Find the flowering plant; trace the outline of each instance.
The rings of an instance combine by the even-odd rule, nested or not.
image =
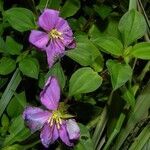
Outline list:
[[[149,114],[150,102],[149,98],[150,88],[149,75],[150,69],[150,28],[149,19],[150,13],[148,0],[128,0],[130,1],[122,0],[65,0],[24,0],[18,1],[0,0],[0,150],[41,150],[45,149],[58,150],[136,150],[149,149],[149,121],[150,123]]]
[[[80,130],[75,120],[73,119],[69,119],[66,115],[62,108],[59,104],[60,96],[60,88],[57,79],[54,77],[49,77],[48,81],[47,81],[43,90],[40,95],[40,97],[41,103],[49,110],[44,110],[40,108],[36,107],[32,107],[30,106],[26,108],[23,114],[24,119],[27,123],[32,132],[33,132],[42,128],[42,130],[40,136],[42,144],[46,147],[48,147],[50,143],[51,144],[52,144],[60,137],[63,142],[67,145],[69,146],[73,146],[73,140],[75,140],[79,139],[80,135]]]

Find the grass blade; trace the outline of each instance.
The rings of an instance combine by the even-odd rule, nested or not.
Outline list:
[[[130,150],[141,150],[146,143],[150,137],[150,125],[147,125],[142,131],[138,137],[136,138],[134,143],[133,143],[129,149]]]
[[[148,116],[148,111],[150,107],[150,83],[149,81],[147,85],[144,89],[141,95],[138,97],[137,102],[133,111],[131,111],[128,117],[129,118],[126,125],[121,131],[117,138],[116,142],[113,148],[114,150],[118,150],[122,145],[126,139],[127,137],[133,129],[137,123]]]
[[[11,99],[13,95],[15,90],[16,90],[18,86],[21,81],[21,78],[19,69],[16,69],[16,70],[13,75],[9,83],[2,96],[0,100],[0,118],[8,104]]]

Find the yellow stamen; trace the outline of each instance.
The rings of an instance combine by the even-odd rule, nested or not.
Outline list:
[[[49,33],[50,38],[57,38],[64,39],[62,37],[62,33],[60,32],[56,29],[52,29]]]
[[[54,125],[55,124],[58,130],[59,128],[60,130],[60,125],[62,124],[61,115],[59,111],[57,110],[55,111],[53,111],[51,116],[48,120],[48,122],[50,126],[50,127]]]

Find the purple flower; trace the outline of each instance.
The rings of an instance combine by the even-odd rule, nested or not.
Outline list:
[[[47,109],[48,110],[44,110],[40,108],[36,107],[30,107],[32,106],[27,107],[23,113],[23,117],[31,131],[34,132],[41,129],[41,133],[40,136],[42,144],[46,147],[53,143],[60,137],[60,138],[65,144],[69,146],[73,146],[73,141],[79,139],[80,135],[80,130],[75,120],[73,119],[69,119],[66,115],[66,111],[62,111],[64,110],[59,106],[60,94],[60,88],[57,79],[54,77],[49,77],[46,84],[45,85],[43,90],[40,94],[40,98],[41,102]]]
[[[29,38],[29,41],[34,45],[42,50],[46,51],[49,67],[51,67],[55,61],[57,57],[59,57],[63,55],[65,50],[65,47],[70,48],[75,48],[76,45],[75,44],[72,31],[66,20],[62,19],[64,18],[59,17],[59,11],[54,10],[50,9],[45,9],[44,11],[39,18],[38,23],[39,27],[43,29],[45,31],[42,31],[32,30]]]

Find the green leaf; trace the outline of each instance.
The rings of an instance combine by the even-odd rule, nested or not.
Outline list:
[[[65,18],[72,16],[77,13],[77,12],[80,8],[80,0],[67,0],[61,10],[61,16]]]
[[[33,29],[37,28],[36,27],[33,13],[31,13],[33,12],[25,8],[21,8],[17,7],[19,8],[15,7],[17,8],[12,8],[6,11],[5,10],[4,16],[5,18],[13,28],[21,32],[27,31]]]
[[[21,50],[23,49],[23,45],[20,44],[15,41],[12,37],[8,36],[6,38],[5,51],[6,49],[7,53],[9,53],[13,55],[19,55]]]
[[[22,146],[18,144],[14,144],[14,145],[4,147],[4,148],[1,149],[3,150],[26,150],[25,146]]]
[[[17,92],[10,102],[7,108],[7,113],[9,116],[9,117],[13,118],[18,116],[18,115],[22,114],[23,111],[26,105],[26,99],[25,92],[21,92],[20,94],[17,94]]]
[[[144,145],[147,143],[150,138],[150,125],[148,124],[142,131],[137,138],[134,139],[134,142],[129,149],[130,150],[143,150]]]
[[[130,66],[126,64],[122,64],[116,61],[110,60],[108,60],[106,64],[111,77],[111,81],[113,89],[114,90],[118,89],[120,87],[126,83],[130,78],[131,80],[132,74],[132,70]]]
[[[13,59],[6,57],[4,57],[0,59],[0,75],[6,75],[14,71],[16,67],[16,63]]]
[[[138,97],[136,101],[137,102],[134,108],[134,110],[131,110],[128,116],[128,119],[126,123],[119,134],[117,138],[115,143],[114,144],[114,148],[113,146],[112,150],[116,150],[120,149],[120,148],[128,136],[133,130],[136,126],[138,122],[142,121],[143,123],[143,119],[144,119],[148,116],[149,112],[150,104],[150,83],[149,81],[147,85],[142,92]]]
[[[114,18],[110,17],[108,18],[108,22],[109,20],[107,28],[105,29],[104,34],[106,34],[110,36],[116,37],[118,39],[122,39],[120,37],[120,33],[118,27],[119,22],[118,18]]]
[[[79,35],[81,36],[77,36],[76,41],[77,39],[77,47],[73,50],[67,51],[66,55],[70,57],[72,59],[79,63],[80,65],[85,66],[90,66],[98,72],[102,70],[103,66],[103,58],[101,54],[94,44],[86,37],[88,36]]]
[[[114,128],[112,133],[111,134],[108,138],[108,139],[103,149],[103,150],[107,150],[110,146],[110,145],[113,141],[117,135],[120,131],[123,123],[125,119],[125,115],[122,113],[121,113],[116,123],[115,128]]]
[[[150,43],[148,42],[141,42],[143,43],[139,43],[132,47],[134,48],[130,49],[130,54],[137,58],[143,59],[146,60],[150,60]]]
[[[88,33],[88,37],[89,36],[91,41],[93,41],[93,40],[98,38],[103,35],[103,34],[99,29],[97,25],[93,24],[90,28]]]
[[[122,35],[123,43],[124,41],[124,46],[126,47],[132,43],[133,42],[140,38],[145,34],[146,30],[146,23],[144,18],[143,15],[136,11],[136,10],[133,9],[124,14],[119,23],[119,27],[118,25],[120,31]]]
[[[1,119],[1,125],[4,127],[8,127],[9,125],[9,119],[6,114],[3,114],[2,118]]]
[[[48,1],[47,8],[55,9],[59,9],[60,7],[61,0],[51,0],[49,1]],[[40,0],[40,1],[37,7],[38,9],[43,10],[45,8],[47,1],[47,0]]]
[[[39,71],[39,64],[37,59],[31,57],[27,57],[25,58],[19,62],[19,68],[23,74],[29,77],[33,78],[38,79]]]
[[[53,76],[57,77],[57,78],[59,82],[59,84],[60,84],[62,89],[65,87],[66,79],[63,69],[61,66],[62,65],[58,62],[59,63],[56,63],[53,67],[49,69],[48,74],[47,72],[45,79],[46,77],[46,82],[49,76]]]
[[[150,137],[143,147],[142,150],[148,150],[150,146]]]
[[[79,123],[80,131],[80,138],[77,145],[74,147],[74,150],[94,150],[93,143],[91,139],[90,134],[88,130],[84,125],[80,124]]]
[[[19,116],[14,119],[13,120],[11,125],[9,129],[9,134],[5,139],[4,143],[5,147],[7,144],[7,146],[13,144],[15,142],[19,142],[23,141],[31,135],[29,129],[26,128],[24,124],[24,121],[21,114],[20,116]]]
[[[125,101],[132,107],[132,110],[135,106],[135,99],[132,89],[129,89],[128,91],[127,87],[124,91],[124,92],[122,96]]]
[[[16,89],[21,81],[21,77],[20,74],[19,69],[16,69],[16,70],[13,75],[9,83],[2,96],[0,100],[0,118],[3,113],[5,109],[12,97]]]
[[[72,96],[77,94],[86,93],[92,92],[96,90],[98,88],[99,88],[102,82],[102,80],[101,76],[100,76],[90,68],[88,67],[83,67],[85,68],[81,68],[76,71],[71,77],[70,81],[69,82],[69,96]]]
[[[5,50],[5,43],[2,37],[0,37],[0,52],[3,52],[4,54]]]
[[[2,126],[0,128],[0,132],[1,136],[5,136],[7,133],[9,126],[9,119],[7,115],[5,114],[4,113],[1,119],[1,124]]]
[[[110,14],[112,10],[113,9],[109,6],[103,4],[101,5],[97,6],[99,5],[94,5],[94,9],[102,19],[103,19],[107,18]]]
[[[117,38],[109,36],[101,36],[101,37],[94,39],[93,42],[99,46],[102,50],[103,51],[105,52],[113,55],[120,56],[123,54],[123,46],[122,44]]]

